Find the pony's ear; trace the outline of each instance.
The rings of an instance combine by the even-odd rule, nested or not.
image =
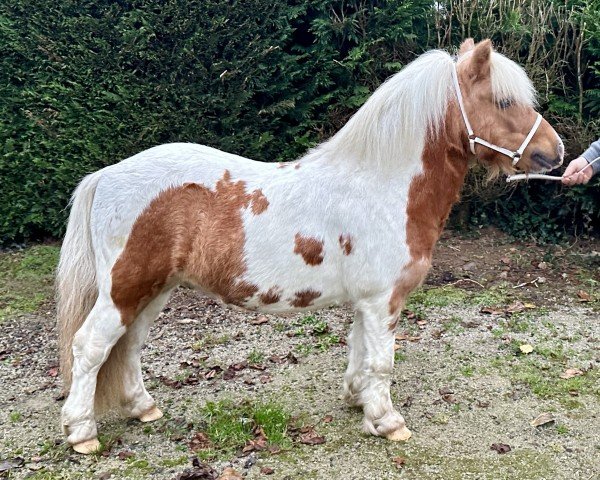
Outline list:
[[[474,49],[475,45],[473,38],[468,38],[462,42],[459,49],[459,56],[461,56],[470,51]]]
[[[492,48],[491,40],[487,39],[480,42],[474,47],[473,52],[469,61],[469,73],[473,79],[480,78],[485,78],[489,76],[490,72],[490,67]]]

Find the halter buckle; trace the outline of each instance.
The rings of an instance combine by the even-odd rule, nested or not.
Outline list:
[[[521,157],[521,153],[519,152],[513,152],[512,158],[513,157],[512,165],[514,166],[520,161]]]

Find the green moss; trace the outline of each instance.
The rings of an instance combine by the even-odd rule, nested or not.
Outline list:
[[[160,465],[167,467],[173,467],[182,465],[186,465],[189,461],[187,456],[180,456],[180,457],[172,459],[164,459],[160,461]]]
[[[455,305],[465,303],[468,297],[468,292],[464,290],[450,286],[426,289],[422,288],[417,290],[410,296],[407,305],[407,309],[414,310],[421,306],[424,307],[442,307],[450,305]]]
[[[466,478],[489,478],[499,479],[509,478],[535,480],[540,480],[548,478],[552,478],[553,462],[550,455],[542,455],[538,452],[526,450],[522,451],[513,451],[508,454],[486,457],[484,462],[479,456],[468,457],[462,456],[458,457],[433,453],[425,449],[413,449],[409,452],[399,454],[407,460],[402,471],[409,478],[417,478],[424,479],[442,478],[446,480],[462,480]],[[436,465],[436,470],[443,473],[443,478],[431,473],[431,465]]]
[[[34,312],[46,301],[52,297],[53,289],[54,271],[58,262],[59,246],[35,246],[23,251],[0,254],[0,321],[21,314]]]

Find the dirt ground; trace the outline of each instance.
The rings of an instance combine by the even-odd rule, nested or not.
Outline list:
[[[361,433],[361,412],[345,406],[340,397],[347,350],[344,340],[351,326],[352,312],[345,306],[284,318],[230,310],[188,289],[179,289],[154,326],[142,355],[146,384],[166,416],[150,425],[109,415],[98,422],[104,452],[86,457],[70,452],[59,429],[60,397],[53,305],[49,303],[35,314],[16,315],[0,324],[0,477],[45,479],[98,478],[208,479],[217,477],[191,465],[196,456],[220,474],[228,466],[247,479],[493,479],[600,479],[600,240],[590,240],[549,247],[515,241],[492,229],[467,237],[446,231],[435,254],[434,266],[425,286],[412,297],[398,330],[392,397],[414,435],[407,443],[395,443]],[[198,420],[207,402],[274,402],[293,417],[289,425],[289,441],[282,449],[238,448],[225,454],[216,444],[209,455],[194,440],[201,433]],[[297,439],[306,431],[314,431],[325,441],[303,443]],[[535,427],[530,423],[544,412],[553,420]]]

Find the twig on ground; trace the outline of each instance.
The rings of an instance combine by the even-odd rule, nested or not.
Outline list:
[[[470,282],[475,284],[482,288],[486,288],[482,284],[474,280],[466,278],[463,278],[449,284],[447,285],[454,285],[461,282]]]
[[[526,282],[521,283],[516,285],[512,287],[514,289],[523,287],[532,284],[536,286],[534,287],[538,287],[537,283],[540,279],[540,277],[536,277],[534,280]]]

